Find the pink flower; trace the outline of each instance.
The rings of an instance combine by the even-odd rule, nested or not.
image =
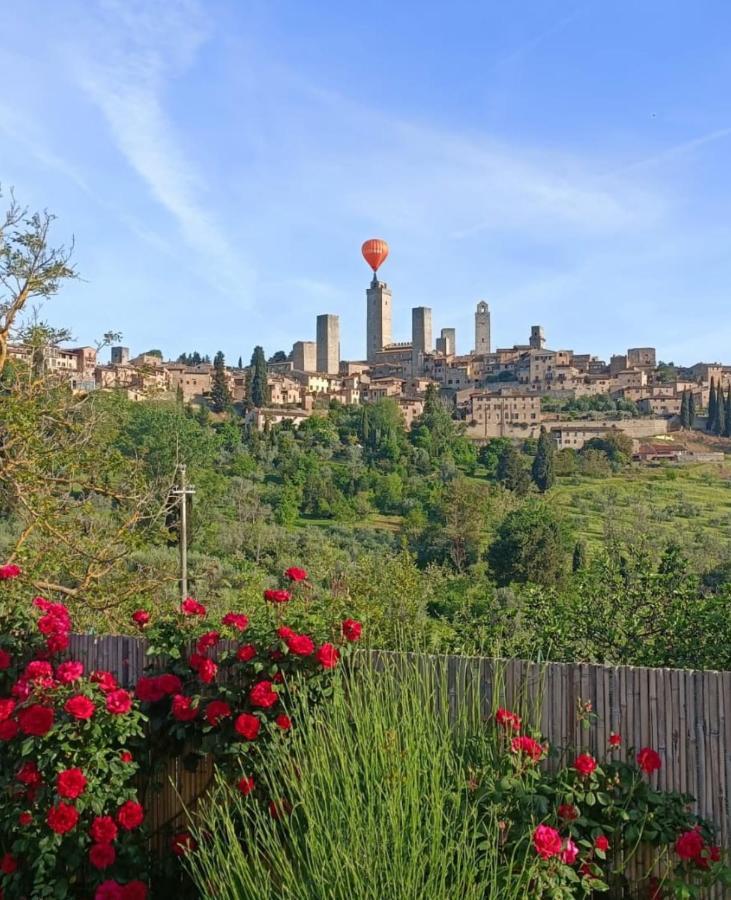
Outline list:
[[[122,804],[117,813],[116,818],[117,824],[124,829],[130,831],[135,829],[141,825],[144,819],[144,809],[140,803],[130,800]]]
[[[597,767],[597,762],[590,754],[584,753],[577,756],[574,762],[574,768],[578,773],[584,777],[587,777],[595,771]]]
[[[562,841],[559,832],[547,825],[540,825],[534,830],[533,837],[533,844],[536,851],[542,859],[548,859],[559,855],[562,851]]]
[[[246,615],[232,612],[228,612],[222,619],[222,624],[232,627],[240,631],[245,631],[249,624],[249,620]]]
[[[15,710],[16,702],[13,698],[0,698],[0,723],[8,720]]]
[[[315,655],[316,659],[324,669],[330,669],[335,667],[340,657],[340,653],[334,645],[330,643],[324,643],[317,651]]]
[[[80,679],[83,675],[84,671],[84,667],[82,663],[77,661],[69,661],[60,664],[56,670],[56,678],[63,684],[68,685]]]
[[[642,770],[648,774],[651,774],[661,768],[661,759],[658,753],[652,748],[647,747],[640,750],[637,756],[637,763]]]
[[[123,900],[147,900],[148,892],[147,884],[139,880],[132,880],[122,887],[122,892]]]
[[[110,693],[114,691],[118,688],[118,683],[115,677],[110,672],[103,670],[98,670],[91,673],[90,680],[93,683],[98,684],[101,690],[105,693]]]
[[[186,598],[181,605],[181,611],[184,616],[195,616],[204,617],[207,613],[206,607],[202,604],[192,598]]]
[[[106,694],[106,709],[110,714],[119,715],[128,713],[132,707],[132,696],[125,690],[119,689]]]
[[[16,578],[22,574],[22,569],[18,566],[14,564],[6,564],[1,566],[0,567],[0,581],[9,580]]]
[[[579,849],[572,839],[568,838],[560,855],[560,858],[562,862],[568,865],[573,865],[579,853]]]
[[[170,844],[172,853],[177,856],[183,856],[196,849],[196,843],[192,836],[186,832],[181,832],[173,837]]]
[[[284,573],[286,578],[293,582],[297,582],[306,581],[308,577],[307,571],[301,568],[295,567],[290,567]]]
[[[118,829],[116,824],[111,816],[97,816],[92,823],[89,833],[93,841],[100,844],[111,843],[117,838],[118,833]]]

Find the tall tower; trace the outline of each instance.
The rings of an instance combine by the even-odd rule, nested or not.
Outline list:
[[[412,345],[414,352],[423,354],[432,350],[432,312],[431,308],[423,307],[417,307],[412,309]]]
[[[456,329],[447,327],[449,328],[441,328],[441,336],[437,340],[437,351],[447,356],[451,356],[456,354]]]
[[[483,301],[478,302],[475,314],[475,354],[489,354],[491,350],[490,313],[488,304]]]
[[[316,344],[317,371],[329,374],[338,374],[340,359],[339,320],[338,315],[322,314],[317,317]]]
[[[367,362],[374,362],[376,355],[386,346],[392,343],[392,294],[386,283],[378,281],[375,274],[366,292],[367,298]]]
[[[533,325],[531,329],[529,344],[531,349],[542,350],[545,344],[545,335],[543,327],[539,325]]]

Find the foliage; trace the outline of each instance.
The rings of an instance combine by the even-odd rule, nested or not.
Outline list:
[[[266,360],[263,348],[257,345],[254,349],[251,360],[251,372],[249,378],[248,385],[249,393],[248,398],[250,405],[256,408],[260,408],[266,405],[267,399],[267,367]]]
[[[532,467],[532,477],[535,484],[539,491],[544,493],[552,487],[555,479],[553,462],[555,446],[553,439],[548,433],[545,428],[541,428],[540,436],[538,442],[537,448]]]
[[[231,402],[231,396],[228,384],[224,355],[222,351],[218,351],[214,358],[213,369],[213,373],[211,385],[211,400],[214,412],[223,412]]]
[[[563,580],[566,564],[566,535],[562,523],[545,503],[530,499],[522,506],[508,514],[497,530],[496,538],[489,549],[487,558],[498,584],[505,585],[513,582],[552,585]]]

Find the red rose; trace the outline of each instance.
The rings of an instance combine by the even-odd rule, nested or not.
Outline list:
[[[256,716],[246,713],[242,713],[236,719],[234,725],[234,731],[246,740],[252,741],[256,739],[260,729],[260,721]]]
[[[171,712],[176,721],[185,722],[193,721],[198,716],[198,706],[192,706],[192,697],[181,695],[175,695],[172,701]]]
[[[621,735],[617,733],[611,732],[609,738],[609,746],[613,748],[620,747],[622,743],[622,739]]]
[[[340,657],[340,653],[334,645],[330,643],[325,643],[317,650],[316,657],[317,661],[321,664],[324,669],[330,669],[335,667]]]
[[[82,663],[77,661],[68,661],[59,665],[56,670],[56,678],[60,683],[68,685],[80,679],[83,675],[84,671],[84,667]]]
[[[122,892],[123,900],[146,900],[148,893],[148,889],[146,884],[139,880],[134,880],[123,886]]]
[[[278,727],[283,730],[289,730],[291,727],[291,720],[288,716],[284,714],[280,714],[275,718],[275,722]]]
[[[680,858],[684,860],[695,860],[699,858],[704,848],[704,840],[698,829],[693,829],[685,832],[678,837],[675,843],[675,851]]]
[[[121,751],[119,756],[121,761],[124,763],[129,763],[133,762],[133,757],[132,753],[126,750]]]
[[[47,822],[52,831],[58,834],[64,834],[74,829],[79,819],[79,813],[73,805],[64,803],[60,803],[49,809],[47,816]]]
[[[253,777],[248,777],[244,776],[237,782],[236,787],[240,791],[242,795],[246,796],[254,790],[255,786],[255,782]]]
[[[560,855],[560,858],[562,862],[568,865],[573,865],[579,853],[579,849],[572,839],[568,837]]]
[[[270,801],[268,808],[269,813],[272,818],[276,820],[282,819],[286,815],[291,812],[291,804],[284,797],[279,799]]]
[[[3,722],[10,718],[14,711],[16,706],[16,701],[11,698],[0,698],[0,722]]]
[[[277,589],[269,589],[264,591],[264,600],[275,603],[282,603],[290,601],[292,596],[291,593],[285,590]]]
[[[284,573],[286,578],[287,578],[292,582],[299,582],[307,580],[308,574],[306,570],[296,567],[290,567]]]
[[[215,680],[218,670],[218,666],[212,659],[204,659],[202,663],[199,666],[197,671],[199,679],[206,684],[210,684]]]
[[[22,574],[22,569],[18,566],[14,564],[7,564],[0,566],[0,581],[14,579]]]
[[[93,683],[98,684],[101,690],[105,693],[110,693],[118,689],[118,683],[115,677],[110,672],[103,670],[99,670],[91,673],[90,680]]]
[[[52,682],[53,676],[53,668],[49,662],[41,660],[32,660],[25,668],[22,676],[23,680],[47,682]]]
[[[119,689],[107,694],[106,699],[106,709],[110,714],[119,715],[128,713],[132,707],[132,699],[130,695],[126,690]]]
[[[11,741],[16,737],[19,731],[18,724],[13,720],[11,719],[6,721],[0,722],[0,741]]]
[[[272,690],[272,681],[263,680],[255,685],[249,693],[249,701],[253,707],[269,708],[276,704],[278,700],[278,694]]]
[[[519,753],[528,757],[534,762],[539,761],[544,753],[544,749],[542,745],[532,738],[528,736],[519,736],[513,738],[511,742],[511,748],[513,752]]]
[[[236,656],[239,661],[248,662],[256,656],[256,650],[255,646],[251,644],[247,644],[238,648]]]
[[[81,694],[77,694],[67,700],[64,706],[65,711],[73,717],[79,720],[87,720],[91,718],[94,713],[96,708],[94,703],[87,697]]]
[[[24,811],[19,814],[18,818],[18,822],[20,826],[26,827],[32,823],[33,818],[30,812]]]
[[[54,712],[53,708],[44,706],[39,704],[34,704],[21,710],[18,715],[18,723],[20,731],[24,734],[30,736],[42,737],[48,733],[53,726],[54,720]]]
[[[515,713],[499,706],[495,714],[495,719],[496,723],[507,730],[513,730],[518,731],[521,726],[521,718]]]
[[[124,900],[123,886],[113,880],[108,880],[100,884],[94,895],[94,900]]]
[[[89,852],[89,860],[91,865],[98,870],[103,870],[113,865],[116,859],[116,853],[114,847],[109,843],[93,844]]]
[[[558,816],[566,821],[572,821],[579,817],[579,810],[574,804],[560,804],[557,810]]]
[[[7,670],[12,663],[12,658],[10,654],[4,649],[0,649],[0,670]]]
[[[10,853],[6,852],[0,860],[0,872],[6,875],[10,875],[17,871],[18,867],[17,860]]]
[[[182,683],[179,677],[170,673],[165,673],[157,677],[158,685],[164,696],[168,696],[173,694],[180,693],[182,689]]]
[[[597,768],[597,761],[589,754],[585,753],[577,756],[574,762],[574,768],[578,773],[584,777],[591,775]]]
[[[341,630],[344,638],[351,642],[355,642],[360,639],[362,632],[362,624],[355,620],[351,619],[347,619],[342,622]]]
[[[228,612],[222,619],[222,624],[232,627],[240,631],[245,631],[249,624],[249,618],[245,615],[232,612]]]
[[[210,649],[211,649],[217,645],[220,639],[220,633],[216,630],[207,632],[200,636],[196,644],[196,649],[199,654],[205,654]]]
[[[231,716],[232,712],[229,704],[224,701],[218,700],[213,700],[206,705],[205,713],[205,717],[209,725],[216,727],[223,718],[227,718]]]
[[[642,770],[649,774],[651,774],[661,768],[661,759],[658,753],[652,748],[647,747],[640,750],[637,756],[637,763]]]
[[[117,824],[127,831],[132,830],[140,826],[144,819],[144,809],[140,804],[131,800],[125,802],[118,811],[116,818]]]
[[[291,636],[287,636],[284,640],[291,653],[304,657],[312,655],[315,649],[314,641],[307,635],[292,634]]]
[[[80,768],[71,768],[59,773],[57,777],[57,791],[60,796],[66,799],[76,799],[83,793],[87,785],[87,780],[84,774]]]
[[[151,621],[151,614],[145,610],[139,609],[132,614],[132,620],[141,630]]]
[[[38,785],[42,783],[42,777],[37,767],[36,763],[32,761],[28,761],[23,764],[16,775],[16,780],[25,785]]]
[[[64,633],[60,633],[49,636],[46,642],[46,645],[49,653],[54,654],[62,653],[68,649],[70,641],[68,635]]]
[[[561,853],[562,849],[562,842],[560,834],[554,828],[544,825],[539,825],[535,830],[533,834],[533,843],[536,851],[542,859],[548,859]]]
[[[181,611],[184,616],[195,616],[204,617],[207,613],[206,607],[202,604],[192,598],[186,598],[181,605]]]
[[[594,845],[596,849],[600,851],[605,852],[610,848],[610,843],[608,839],[605,835],[599,835],[595,840]]]
[[[142,702],[153,703],[157,702],[163,699],[165,693],[161,686],[159,677],[151,677],[143,676],[138,681],[136,685],[135,692],[136,697]]]
[[[117,838],[118,832],[117,826],[111,816],[97,816],[93,821],[90,828],[90,835],[93,841],[98,844],[112,843]]]
[[[181,832],[174,836],[171,841],[171,850],[173,854],[180,857],[196,849],[196,843],[190,834],[186,832]]]

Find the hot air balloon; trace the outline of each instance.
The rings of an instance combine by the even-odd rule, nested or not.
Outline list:
[[[388,244],[383,239],[369,239],[362,244],[362,255],[374,272],[374,276],[380,266],[387,258],[389,251]]]

